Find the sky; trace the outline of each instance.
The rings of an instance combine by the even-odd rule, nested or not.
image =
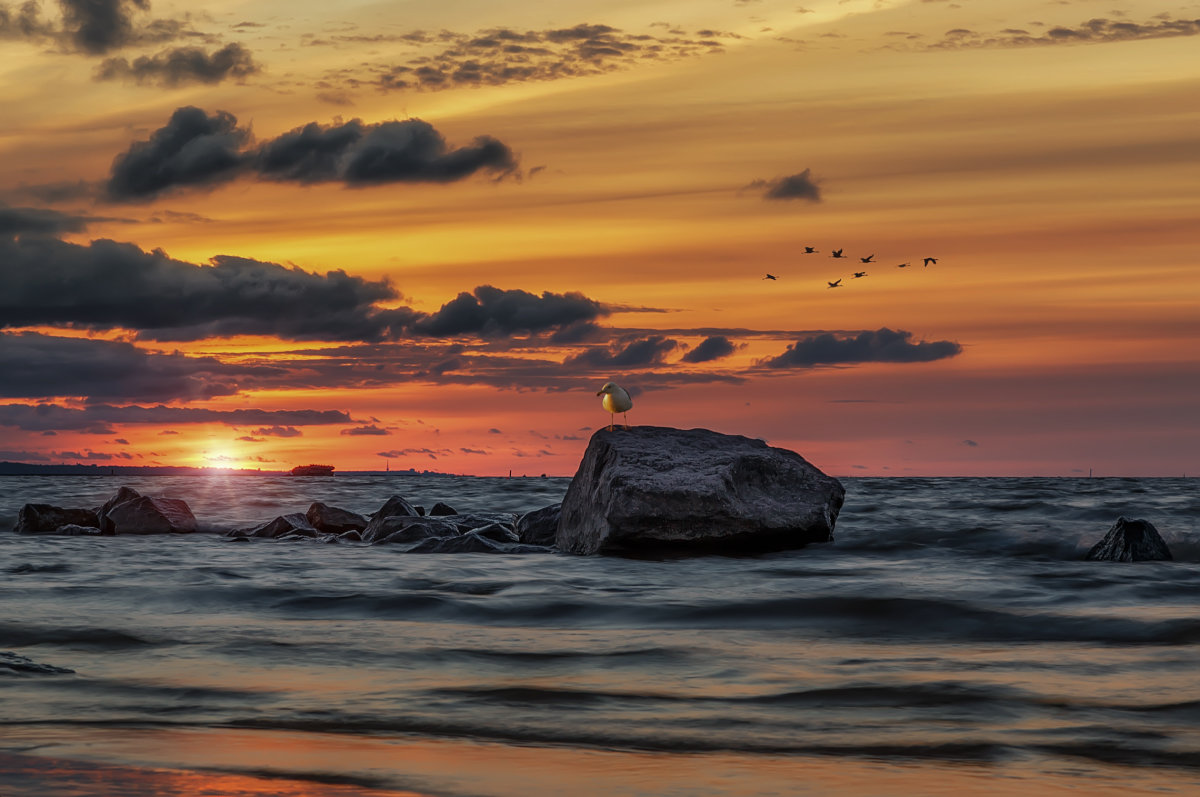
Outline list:
[[[476,475],[573,475],[590,436],[611,421],[595,391],[612,379],[634,395],[629,424],[708,428],[793,449],[831,475],[1176,476],[1200,471],[1200,2],[1096,0],[561,0],[556,3],[251,1],[37,0],[0,3],[0,461],[281,469],[316,462],[346,470],[421,469]]]

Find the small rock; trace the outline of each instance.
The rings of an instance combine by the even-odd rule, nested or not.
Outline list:
[[[311,526],[321,531],[334,534],[339,534],[349,531],[360,531],[366,528],[369,520],[361,515],[347,510],[329,506],[320,502],[314,502],[309,508],[306,513],[307,520]]]
[[[1121,515],[1103,539],[1090,549],[1086,556],[1086,560],[1131,562],[1138,561],[1169,561],[1174,560],[1168,547],[1154,526],[1149,521],[1137,519],[1127,519]]]
[[[438,501],[429,511],[429,516],[443,516],[458,515],[457,511],[453,508],[446,504]]]
[[[276,539],[290,535],[302,535],[306,537],[317,537],[321,533],[309,523],[306,515],[301,513],[291,513],[276,518],[252,528],[230,532],[230,536],[241,537],[255,537]]]
[[[524,514],[517,520],[515,528],[521,543],[549,546],[554,544],[558,526],[561,516],[561,503],[552,505]]]
[[[72,525],[100,528],[99,516],[93,510],[80,508],[62,508],[47,504],[26,504],[19,510],[17,523],[14,529],[15,533],[55,533],[61,526]]]

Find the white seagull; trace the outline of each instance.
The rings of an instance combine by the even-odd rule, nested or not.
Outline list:
[[[597,393],[597,396],[603,396],[602,403],[603,408],[610,412],[611,420],[608,430],[613,431],[615,427],[615,413],[620,412],[624,415],[632,408],[633,402],[627,391],[612,382],[606,382]],[[625,416],[625,428],[629,429],[627,416]]]

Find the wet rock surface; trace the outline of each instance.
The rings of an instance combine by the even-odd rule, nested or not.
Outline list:
[[[1125,562],[1148,561],[1172,561],[1173,557],[1168,547],[1153,524],[1148,521],[1139,519],[1129,519],[1120,516],[1102,540],[1090,549],[1086,556],[1086,560]]]

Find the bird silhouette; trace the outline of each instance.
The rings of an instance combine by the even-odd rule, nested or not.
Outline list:
[[[804,252],[805,254],[816,253],[817,251],[814,247],[806,246],[804,248]]]
[[[831,257],[836,258],[842,258],[844,257],[842,253],[843,249],[832,250]]]
[[[897,265],[897,268],[905,268],[911,265],[910,263],[906,262]]]
[[[867,272],[856,272],[853,274],[853,278],[860,278],[864,277],[868,275]]]
[[[874,253],[866,257],[860,257],[860,261],[865,264],[873,262]]]
[[[774,274],[767,273],[765,277],[762,278],[765,280],[777,280],[777,278]]]
[[[828,287],[833,288],[840,287],[843,280],[839,279],[832,282],[828,282]]]
[[[931,257],[925,257],[923,265],[926,267],[931,263],[936,264],[938,259]]]
[[[625,418],[625,428],[628,429],[627,411],[632,408],[633,402],[627,391],[612,382],[606,382],[596,395],[603,396],[602,403],[603,408],[610,412],[610,422],[609,431],[613,431],[615,427],[615,412],[621,412]]]

